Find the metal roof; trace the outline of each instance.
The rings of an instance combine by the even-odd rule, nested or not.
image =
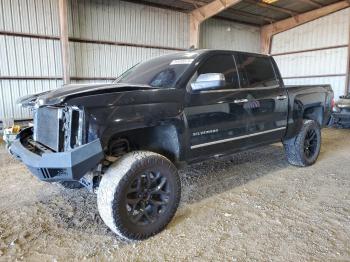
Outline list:
[[[243,0],[241,2],[215,16],[215,17],[234,21],[252,25],[261,26],[281,20],[325,6],[340,1],[338,0],[279,0],[271,4],[266,4],[259,0]],[[163,8],[176,10],[184,12],[189,12],[210,2],[213,0],[123,0],[130,2],[160,7]]]

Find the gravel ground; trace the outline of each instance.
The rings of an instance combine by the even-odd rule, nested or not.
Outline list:
[[[23,165],[8,156],[3,146],[0,150],[0,177],[1,181],[0,202],[0,261],[18,260],[43,261],[89,260],[140,261],[213,261],[248,261],[350,261],[350,130],[325,129],[323,133],[322,151],[318,161],[313,167],[301,168],[289,166],[284,157],[282,145],[277,144],[234,155],[225,159],[209,161],[187,167],[180,171],[183,185],[182,201],[175,218],[165,231],[154,237],[142,242],[124,242],[116,238],[104,225],[97,212],[96,197],[83,190],[72,191],[61,188],[57,185],[40,182],[29,173]]]

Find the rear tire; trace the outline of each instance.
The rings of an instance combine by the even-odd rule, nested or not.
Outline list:
[[[170,160],[156,153],[144,151],[136,151],[127,154],[111,166],[103,176],[98,189],[97,196],[98,209],[101,217],[107,226],[115,233],[124,239],[133,240],[140,240],[145,239],[158,233],[165,228],[174,216],[179,204],[181,193],[181,185],[177,170]]]
[[[286,156],[289,163],[293,165],[303,167],[313,165],[316,161],[319,155],[321,146],[321,130],[320,126],[316,121],[312,120],[304,120],[304,123],[298,135],[290,139],[283,141]]]

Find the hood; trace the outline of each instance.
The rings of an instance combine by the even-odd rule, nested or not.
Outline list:
[[[16,102],[24,107],[29,106],[34,106],[39,107],[47,105],[56,105],[60,104],[64,102],[68,99],[72,97],[82,96],[86,95],[102,93],[111,92],[122,92],[138,90],[142,90],[157,89],[147,85],[141,85],[118,83],[113,83],[109,84],[103,83],[104,84],[98,83],[100,84],[76,84],[66,85],[60,88],[54,90],[32,95],[22,97]]]
[[[37,100],[38,97],[47,93],[51,91],[47,91],[47,92],[38,93],[33,95],[27,95],[19,98],[16,102],[17,104],[23,107],[31,107],[35,106],[35,104]]]

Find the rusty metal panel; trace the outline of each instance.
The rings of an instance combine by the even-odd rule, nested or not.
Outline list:
[[[202,48],[223,49],[240,51],[253,52],[257,53],[260,52],[260,28],[253,26],[245,25],[233,22],[215,19],[209,19],[202,24],[201,27],[200,44]]]

